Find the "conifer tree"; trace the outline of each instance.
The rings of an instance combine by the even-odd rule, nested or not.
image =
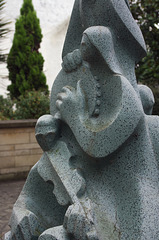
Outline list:
[[[24,0],[22,7],[20,11],[20,17],[16,20],[15,32],[12,46],[8,56],[7,62],[7,66],[9,71],[9,78],[11,81],[11,85],[8,86],[8,90],[10,91],[11,98],[17,98],[21,95],[24,95],[26,91],[33,90],[40,90],[47,93],[48,91],[48,87],[46,84],[46,78],[43,72],[43,66],[44,60],[39,50],[40,44],[42,39],[42,35],[39,23],[39,19],[37,17],[31,0]]]
[[[136,69],[136,73],[138,81],[141,83],[148,85],[153,91],[155,97],[156,105],[155,103],[153,114],[155,114],[159,115],[159,0],[129,0],[130,4],[131,11],[134,17],[137,21],[139,25],[144,36],[147,47],[148,52],[146,57],[142,59],[142,60],[139,64]]]

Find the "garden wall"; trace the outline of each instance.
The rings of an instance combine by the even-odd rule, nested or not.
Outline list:
[[[42,151],[39,146],[36,140],[35,135],[35,125],[37,120],[13,120],[9,121],[0,121],[0,179],[18,177],[26,177],[30,169],[40,158],[42,154]]]

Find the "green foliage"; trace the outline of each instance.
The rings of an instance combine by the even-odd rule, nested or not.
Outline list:
[[[13,119],[14,111],[13,112],[14,101],[10,99],[9,95],[7,98],[4,98],[4,97],[0,95],[0,120],[8,120]]]
[[[136,73],[138,81],[144,84],[149,86],[153,91],[155,96],[156,104],[154,110],[153,114],[159,114],[159,106],[157,106],[159,103],[159,50],[159,0],[130,0],[130,5],[131,11],[134,17],[137,21],[139,25],[144,36],[147,47],[148,53],[146,57],[140,62],[136,69]]]
[[[48,87],[46,84],[46,78],[43,72],[43,66],[44,60],[40,52],[38,51],[42,37],[39,21],[34,10],[31,0],[24,0],[21,10],[21,14],[19,18],[16,22],[14,38],[12,47],[8,56],[7,62],[7,66],[9,71],[9,78],[11,81],[11,85],[7,87],[10,92],[11,98],[17,98],[21,95],[25,95],[25,91],[34,90],[32,89],[43,91],[48,93]]]
[[[16,100],[16,107],[15,118],[18,119],[36,119],[40,117],[42,115],[49,113],[49,95],[45,95],[44,93],[37,91],[27,91],[29,92],[25,92],[25,94],[20,96],[18,100],[17,102]]]
[[[159,115],[159,87],[153,87],[152,85],[150,86],[154,94],[155,98],[155,104],[153,110],[153,114],[155,115]]]
[[[10,23],[6,21],[5,22],[2,16],[4,7],[5,7],[5,2],[4,0],[0,0],[0,43],[3,43],[1,42],[5,39],[4,38],[9,31],[9,28],[8,30],[7,25]],[[4,52],[4,50],[1,46],[0,51],[0,63],[2,63],[6,61],[6,59],[7,55]]]
[[[50,102],[48,93],[47,95],[42,92],[33,90],[28,92],[26,91],[24,95],[22,95],[17,99],[12,100],[10,97],[5,98],[2,96],[0,96],[0,120],[23,119],[37,119],[42,115],[49,113],[49,102]]]

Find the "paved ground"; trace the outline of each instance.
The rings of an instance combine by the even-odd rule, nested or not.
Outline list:
[[[4,238],[1,237],[3,236],[5,232],[9,231],[10,228],[9,228],[8,224],[12,210],[14,204],[24,184],[25,180],[16,180],[18,181],[14,181],[0,182],[0,240]]]

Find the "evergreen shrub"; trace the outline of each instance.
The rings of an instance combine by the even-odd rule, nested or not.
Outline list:
[[[45,94],[42,92],[33,90],[31,91],[25,92],[25,95],[21,95],[18,99],[14,99],[14,100],[9,97],[5,98],[2,96],[0,96],[0,120],[9,120],[28,119],[38,119],[41,115],[48,114],[49,114],[49,105],[50,101],[49,98],[49,94]]]
[[[11,98],[16,98],[17,100],[19,96],[25,94],[25,91],[33,90],[33,89],[42,91],[43,92],[48,93],[48,87],[46,83],[46,78],[43,72],[43,67],[44,59],[39,51],[40,45],[42,39],[42,35],[40,27],[39,20],[37,17],[32,4],[32,0],[24,0],[21,10],[21,14],[19,18],[16,22],[15,31],[13,42],[13,44],[10,50],[7,61],[7,65],[9,72],[9,78],[11,81],[11,85],[7,86],[10,93]]]

